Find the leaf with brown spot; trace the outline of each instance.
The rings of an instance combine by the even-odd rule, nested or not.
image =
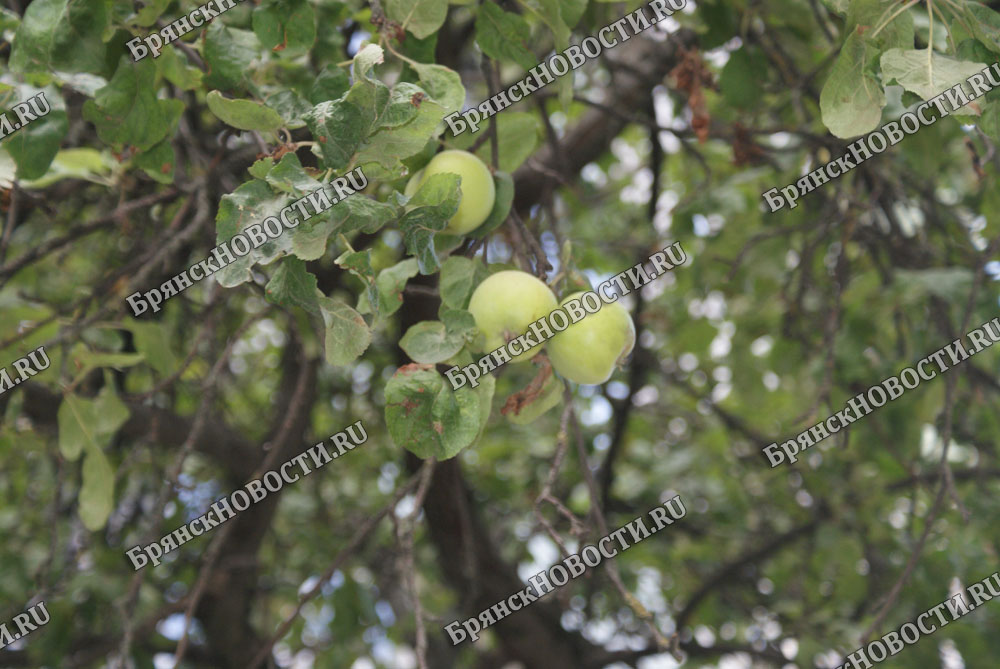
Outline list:
[[[400,367],[385,386],[385,419],[390,434],[394,442],[422,458],[447,459],[453,457],[476,440],[488,415],[483,409],[483,402],[490,403],[494,386],[494,378],[488,374],[475,390],[467,386],[455,391],[445,379],[430,365],[414,363]]]

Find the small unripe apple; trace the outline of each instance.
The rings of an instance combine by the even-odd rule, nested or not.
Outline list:
[[[423,168],[412,175],[404,188],[404,195],[408,198],[412,198],[416,193],[422,183],[422,179],[424,172]]]
[[[475,344],[480,351],[490,352],[504,345],[508,340],[526,333],[531,323],[551,313],[557,306],[556,297],[544,282],[526,272],[515,270],[505,270],[492,275],[479,284],[471,297],[468,309],[474,316],[479,333]],[[516,362],[528,360],[539,352],[542,347],[538,346],[526,352],[510,358]]]
[[[444,173],[456,174],[461,177],[460,190],[460,202],[457,210],[442,232],[453,234],[464,234],[473,230],[484,223],[493,209],[495,198],[495,186],[493,177],[486,165],[475,155],[466,151],[456,150],[447,150],[435,155],[423,169],[414,174],[405,188],[404,193],[407,197],[412,197],[426,180],[433,175]]]
[[[588,314],[581,320],[554,336],[547,344],[547,353],[554,369],[565,378],[581,384],[600,384],[608,380],[617,364],[624,360],[633,349],[636,337],[634,325],[628,311],[618,303],[604,304],[597,313]],[[574,298],[578,298],[584,293],[575,293],[563,299],[561,305]]]

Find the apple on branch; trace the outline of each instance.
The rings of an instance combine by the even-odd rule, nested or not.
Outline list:
[[[518,270],[505,270],[493,274],[479,284],[471,297],[468,310],[473,314],[479,333],[475,343],[479,350],[489,352],[501,347],[509,340],[525,334],[533,322],[551,313],[557,306],[556,297],[545,283],[532,275]],[[528,361],[542,349],[540,345],[512,357],[512,362]]]
[[[484,223],[493,209],[496,194],[493,176],[486,165],[475,155],[466,151],[456,150],[447,150],[435,155],[425,167],[413,175],[405,188],[404,193],[407,197],[412,197],[429,177],[437,174],[448,173],[456,174],[461,178],[459,207],[442,232],[452,234],[465,234],[475,229]]]
[[[582,384],[601,384],[609,379],[616,365],[622,362],[632,351],[635,343],[636,333],[631,317],[624,307],[616,303],[606,304],[596,313],[588,314],[581,320],[555,335],[547,344],[547,353],[554,369],[566,379]],[[584,293],[578,292],[565,297],[559,305],[565,305],[569,300],[580,297]]]

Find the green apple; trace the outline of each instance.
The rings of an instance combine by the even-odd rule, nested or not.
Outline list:
[[[526,272],[515,270],[506,270],[495,273],[480,283],[472,294],[468,309],[474,316],[479,333],[475,344],[479,350],[489,352],[503,346],[506,342],[527,332],[531,323],[547,315],[557,308],[557,298],[544,282]],[[538,346],[528,351],[512,357],[512,361],[525,361],[537,354],[542,347]]]
[[[624,360],[633,349],[636,335],[633,322],[626,309],[616,302],[604,305],[596,313],[588,314],[581,320],[555,335],[547,344],[547,353],[554,369],[565,378],[581,384],[600,384],[608,380],[617,364]],[[572,299],[580,297],[583,293],[575,293],[562,300],[561,305]]]
[[[422,177],[424,172],[423,168],[412,175],[410,179],[407,183],[404,190],[404,195],[408,198],[412,198],[416,193],[422,183]]]
[[[456,174],[461,177],[459,207],[442,232],[453,234],[464,234],[473,230],[484,223],[493,209],[496,194],[493,177],[486,165],[475,155],[466,151],[456,150],[447,150],[435,155],[423,169],[414,174],[405,188],[404,193],[407,197],[412,197],[429,177],[437,174],[448,173]]]

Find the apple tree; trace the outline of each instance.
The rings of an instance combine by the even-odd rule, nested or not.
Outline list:
[[[51,365],[0,387],[0,625],[44,600],[52,620],[13,641],[0,632],[0,667],[299,667],[400,668],[839,667],[846,655],[998,570],[998,350],[991,343],[773,468],[762,452],[843,411],[851,399],[988,322],[1000,338],[1000,91],[1000,15],[996,3],[967,0],[693,0],[646,4],[592,0],[211,0],[8,0],[0,12],[0,367],[16,377],[14,363],[43,346]],[[677,496],[686,516],[489,626],[478,641],[450,642],[445,625],[478,617],[525,588],[528,579]],[[454,390],[446,370],[471,366],[580,293],[645,266],[652,255],[676,242],[688,261],[631,290],[536,348]],[[368,437],[300,479],[286,480],[232,517],[135,570],[125,551],[159,543],[236,491],[352,425]],[[886,667],[983,667],[1000,652],[998,603],[987,604],[884,661]],[[919,107],[931,118],[862,161],[856,142]],[[944,111],[929,101],[978,75],[985,92]],[[601,45],[562,75],[534,76],[559,54]],[[792,185],[798,201],[773,212],[764,194]],[[839,177],[809,177],[848,156]],[[509,91],[523,92],[508,105],[484,104]],[[219,255],[249,237],[245,254]]]

